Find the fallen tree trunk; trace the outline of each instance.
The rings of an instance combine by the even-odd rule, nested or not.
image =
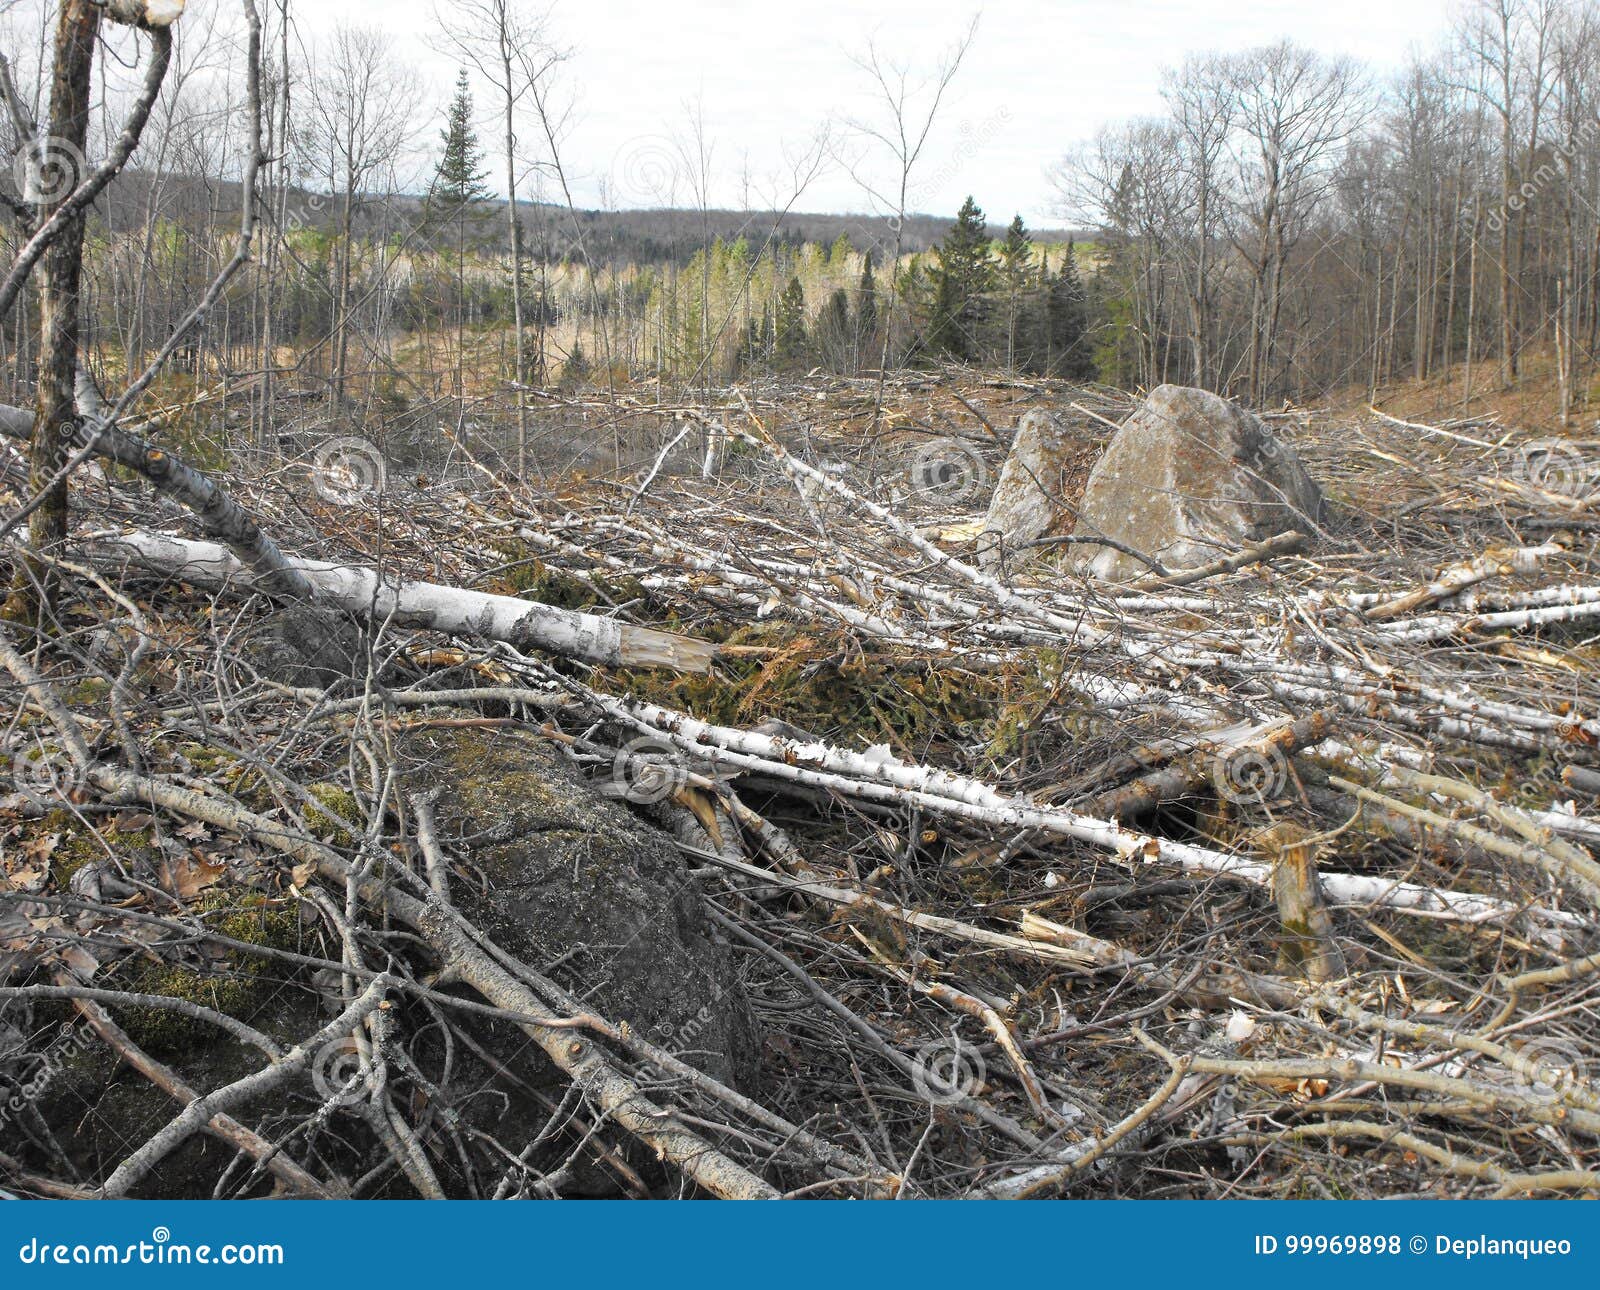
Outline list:
[[[1151,575],[1137,581],[1133,586],[1138,590],[1168,590],[1186,587],[1220,574],[1233,572],[1259,562],[1268,561],[1276,555],[1297,553],[1304,550],[1309,540],[1306,535],[1295,530],[1289,530],[1259,542],[1251,544],[1238,552],[1189,569],[1176,570],[1163,575]]]
[[[882,746],[860,753],[821,742],[792,742],[753,732],[711,724],[666,707],[602,695],[567,678],[551,678],[602,713],[645,734],[663,736],[689,757],[698,757],[777,780],[793,782],[861,798],[907,805],[989,826],[1038,831],[1076,839],[1113,854],[1130,867],[1160,862],[1191,872],[1216,874],[1270,889],[1272,865],[1200,846],[1155,837],[1068,809],[1039,806],[1026,798],[1009,796],[982,781],[934,767],[902,762]],[[1530,907],[1493,896],[1428,887],[1395,879],[1360,874],[1322,873],[1319,882],[1323,896],[1333,904],[1381,906],[1471,922],[1527,916],[1555,928],[1583,927],[1584,919],[1558,910]]]
[[[227,544],[240,560],[262,579],[261,589],[272,594],[312,599],[312,585],[291,568],[283,552],[251,515],[211,478],[132,433],[104,421],[105,402],[81,365],[76,378],[76,406],[80,419],[73,427],[75,447],[82,450],[93,438],[95,455],[137,472],[159,491],[172,496],[193,512],[207,534]],[[31,439],[33,415],[24,409],[0,404],[0,433],[26,443]]]
[[[255,589],[271,595],[328,601],[358,615],[373,615],[407,625],[494,639],[604,665],[674,668],[681,671],[708,671],[717,654],[713,643],[508,597],[384,577],[375,570],[288,557],[243,507],[209,477],[133,434],[101,421],[94,450],[107,460],[131,469],[190,508],[206,532],[225,546],[142,532],[95,540],[95,552],[128,558],[145,567],[203,585],[218,586],[256,578]],[[22,409],[0,404],[0,434],[26,441],[31,434],[32,416]],[[101,417],[105,405],[84,369],[79,368],[77,396],[80,415]],[[76,430],[82,447],[95,431]]]
[[[1201,742],[1198,748],[1174,765],[1148,773],[1125,784],[1072,804],[1072,809],[1083,815],[1118,820],[1134,817],[1210,783],[1222,794],[1261,800],[1281,786],[1271,782],[1286,777],[1287,757],[1303,746],[1325,738],[1336,711],[1326,707],[1292,722],[1286,720]]]
[[[371,568],[284,556],[286,567],[307,584],[317,599],[381,621],[506,642],[521,648],[534,648],[602,666],[665,667],[687,672],[709,671],[718,654],[715,643],[511,597],[399,578]],[[251,571],[222,545],[140,531],[117,535],[98,535],[90,541],[91,556],[100,561],[120,560],[204,586],[223,587],[249,583]]]

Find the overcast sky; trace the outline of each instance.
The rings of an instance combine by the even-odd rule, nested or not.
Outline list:
[[[872,41],[913,68],[930,68],[976,13],[981,14],[976,40],[946,102],[914,186],[913,209],[951,214],[970,191],[995,222],[1019,212],[1035,227],[1058,220],[1046,171],[1051,161],[1109,120],[1156,110],[1159,72],[1191,51],[1248,47],[1286,36],[1320,50],[1357,56],[1381,72],[1399,66],[1411,46],[1431,47],[1449,23],[1449,0],[1348,0],[1290,3],[1253,0],[995,0],[977,7],[948,0],[807,0],[785,5],[707,0],[555,0],[553,25],[573,55],[562,74],[574,107],[564,153],[581,205],[693,205],[690,187],[672,176],[671,158],[697,110],[712,148],[713,204],[742,206],[747,173],[751,205],[764,205],[762,190],[789,199],[786,157],[800,153],[821,124],[869,112],[865,78],[850,60]],[[455,65],[425,44],[433,28],[434,0],[329,0],[295,5],[307,42],[337,20],[380,27],[395,34],[443,98],[449,91]],[[847,169],[835,165],[816,178],[796,205],[801,210],[863,211],[872,207]]]

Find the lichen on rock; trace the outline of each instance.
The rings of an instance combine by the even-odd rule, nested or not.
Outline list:
[[[1206,390],[1162,384],[1128,417],[1092,470],[1079,508],[1075,538],[1110,538],[1175,569],[1203,564],[1249,543],[1316,522],[1322,509],[1322,493],[1294,452],[1254,414]],[[1150,572],[1146,563],[1112,547],[1079,544],[1071,557],[1076,567],[1101,579],[1124,580]]]

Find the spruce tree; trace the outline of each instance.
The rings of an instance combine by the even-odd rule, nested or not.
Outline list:
[[[1050,299],[1054,282],[1048,249],[1043,249],[1021,302],[1021,312],[1017,327],[1018,366],[1033,374],[1049,375],[1051,371]]]
[[[775,341],[776,359],[779,367],[790,370],[807,367],[809,360],[809,345],[806,326],[804,290],[798,276],[792,276],[780,295],[775,326],[776,336]]]
[[[484,182],[488,174],[482,150],[472,123],[473,104],[466,72],[462,70],[458,74],[454,96],[448,109],[445,127],[441,132],[442,151],[426,198],[426,208],[430,223],[436,228],[462,217],[468,208],[492,196]]]
[[[424,225],[435,230],[454,224],[456,345],[455,394],[464,396],[464,338],[466,315],[464,264],[467,226],[471,209],[491,195],[484,182],[488,172],[483,163],[483,154],[472,125],[473,105],[465,69],[458,73],[456,88],[441,136],[443,148],[424,206]]]
[[[994,288],[995,266],[991,255],[984,214],[970,195],[962,206],[953,225],[935,253],[936,262],[933,271],[934,298],[928,338],[931,350],[965,361],[973,361],[980,356],[982,335],[989,313],[988,293]]]
[[[831,293],[816,322],[816,345],[822,358],[833,371],[845,371],[851,360],[853,345],[853,331],[848,292],[842,287]]]
[[[1024,320],[1024,300],[1029,283],[1033,246],[1032,239],[1018,213],[1009,226],[1006,238],[1000,249],[998,276],[1005,294],[1005,361],[1009,368],[1027,367],[1030,354]]]
[[[1077,268],[1074,243],[1068,242],[1060,266],[1051,284],[1047,310],[1047,328],[1050,349],[1049,366],[1052,374],[1072,380],[1092,380],[1096,374],[1096,365],[1087,333],[1087,302]]]
[[[1018,213],[1008,227],[1006,237],[1000,249],[999,258],[999,269],[1002,280],[1008,287],[1014,284],[1020,287],[1028,275],[1033,248],[1031,234],[1026,230],[1022,217]]]
[[[570,353],[563,367],[560,386],[564,390],[569,392],[577,390],[584,386],[591,376],[591,365],[583,351],[581,340],[575,339]]]

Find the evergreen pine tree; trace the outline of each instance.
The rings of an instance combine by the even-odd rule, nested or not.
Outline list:
[[[1020,287],[1028,275],[1033,247],[1031,235],[1026,229],[1022,217],[1018,213],[1008,227],[1006,237],[999,251],[999,270],[1003,283],[1008,287],[1014,284]]]
[[[1030,355],[1026,330],[1023,324],[1024,300],[1030,276],[1033,244],[1019,213],[1009,225],[1006,238],[1000,249],[998,276],[1005,295],[1004,340],[1005,346],[1004,355],[1007,367],[1014,369],[1027,367]]]
[[[980,356],[982,335],[989,312],[988,294],[994,286],[995,266],[991,255],[984,214],[970,195],[962,206],[953,225],[937,250],[933,274],[934,298],[928,338],[931,350],[967,362]]]
[[[467,308],[465,297],[465,251],[468,221],[471,208],[491,195],[484,182],[488,170],[483,165],[483,154],[472,125],[473,106],[465,69],[458,73],[456,88],[441,136],[443,148],[424,206],[424,226],[436,230],[454,224],[456,345],[455,394],[464,396],[464,338]]]
[[[841,288],[831,293],[816,323],[816,346],[823,361],[834,371],[848,370],[852,358],[853,342],[853,331],[848,292]]]
[[[462,217],[468,208],[491,197],[491,193],[484,183],[488,173],[482,150],[472,124],[473,106],[467,74],[464,69],[458,73],[455,91],[441,135],[442,150],[426,199],[426,212],[431,226],[438,227]]]
[[[560,385],[563,390],[570,392],[579,389],[589,380],[591,373],[591,366],[582,348],[581,341],[576,339],[563,367]]]
[[[1049,252],[1041,249],[1038,263],[1022,298],[1017,333],[1018,366],[1029,373],[1047,375],[1051,372],[1050,300],[1053,284]]]
[[[909,343],[898,353],[890,353],[890,363],[914,364],[930,358],[930,337],[933,331],[937,293],[932,285],[923,257],[914,253],[903,268],[890,267],[896,278],[896,293],[904,308],[910,331]],[[893,317],[886,317],[883,325],[891,330],[891,345],[894,322]]]
[[[1096,366],[1087,334],[1087,302],[1077,268],[1074,243],[1068,242],[1056,275],[1052,281],[1047,307],[1047,327],[1049,342],[1049,367],[1052,374],[1072,380],[1092,380],[1096,374]]]
[[[807,367],[809,359],[809,345],[806,326],[804,290],[798,276],[792,276],[780,295],[775,326],[775,358],[779,367],[791,370]]]
[[[877,347],[878,337],[878,307],[872,257],[870,251],[865,257],[862,273],[858,284],[855,332],[856,339],[857,363],[859,367],[876,366],[879,356]]]

